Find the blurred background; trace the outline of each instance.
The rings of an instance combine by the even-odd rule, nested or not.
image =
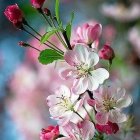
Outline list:
[[[4,16],[3,12],[8,5],[18,3],[21,8],[24,12],[28,21],[34,28],[40,32],[46,31],[46,23],[41,17],[31,6],[28,0],[6,0],[1,0],[0,9],[0,140],[6,140],[10,139],[15,140],[39,140],[39,133],[42,128],[54,123],[49,117],[48,109],[46,103],[45,98],[51,91],[55,87],[61,82],[66,82],[59,78],[52,64],[47,66],[39,65],[36,52],[29,49],[20,48],[17,44],[21,40],[29,42],[35,46],[40,44],[25,33],[16,29]],[[122,128],[124,132],[113,137],[117,140],[140,140],[140,120],[139,122],[140,114],[140,49],[140,0],[77,0],[73,1],[69,0],[61,0],[61,17],[65,24],[67,23],[70,17],[69,15],[71,11],[75,11],[74,28],[86,22],[100,22],[103,26],[103,31],[99,47],[102,47],[104,43],[109,43],[114,49],[116,53],[116,57],[113,63],[111,71],[111,79],[114,81],[119,80],[122,86],[126,88],[128,94],[132,95],[134,102],[126,111],[131,117],[127,123]],[[54,0],[46,0],[44,7],[48,7],[54,11]]]

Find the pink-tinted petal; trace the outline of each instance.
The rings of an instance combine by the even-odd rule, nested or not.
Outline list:
[[[102,31],[102,27],[101,24],[96,24],[95,26],[91,28],[91,30],[89,34],[91,34],[88,36],[91,36],[93,41],[97,40],[100,36]]]
[[[98,88],[99,84],[96,80],[97,79],[94,79],[91,75],[88,79],[88,89],[91,91],[96,90]]]
[[[64,69],[60,71],[60,77],[62,77],[62,79],[69,80],[67,79],[72,79],[77,76],[74,69]]]
[[[123,108],[127,107],[132,104],[132,99],[129,95],[125,95],[127,96],[124,96],[124,98],[119,99],[116,104],[116,107],[119,108]]]
[[[80,130],[83,130],[81,132],[81,136],[83,140],[89,140],[93,138],[94,136],[95,131],[95,127],[94,127],[93,123],[87,120],[86,120],[82,122],[81,121]]]
[[[58,97],[65,96],[66,97],[70,97],[71,95],[70,90],[67,86],[63,85],[62,85],[55,91],[55,95]]]
[[[108,116],[109,118],[108,113],[104,113],[98,112],[95,117],[96,117],[96,120],[98,124],[102,124],[103,125],[107,123],[108,121]]]
[[[72,50],[68,50],[65,54],[64,57],[65,61],[70,65],[73,66],[78,65],[76,64],[80,62],[79,61],[77,57],[77,53],[76,52]]]
[[[88,83],[86,78],[79,78],[81,79],[76,79],[72,88],[72,92],[75,94],[80,94],[84,93],[87,89]]]
[[[124,97],[125,96],[125,92],[126,92],[124,88],[117,88],[117,91],[115,87],[116,92],[115,90],[115,93],[113,94],[113,98],[117,100],[118,100]]]
[[[110,110],[109,117],[109,121],[113,122],[114,123],[121,123],[126,121],[127,120],[127,116],[118,110],[112,110],[111,112]]]
[[[87,62],[89,53],[87,48],[89,48],[84,44],[77,44],[74,49],[75,53],[76,52],[78,60],[83,63],[86,63]]]

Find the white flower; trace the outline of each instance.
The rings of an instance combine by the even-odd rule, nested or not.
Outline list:
[[[96,117],[97,123],[100,124],[105,124],[109,121],[115,123],[121,123],[127,120],[127,116],[121,112],[121,109],[126,107],[130,105],[132,102],[132,101],[131,97],[125,94],[125,89],[118,88],[106,87],[101,87],[99,90],[99,92],[95,92],[93,95],[93,96],[95,100],[95,108],[97,112]]]
[[[52,114],[53,119],[55,119],[59,121],[59,124],[64,125],[68,123],[69,121],[76,122],[81,121],[81,118],[74,112],[78,112],[81,116],[82,115],[83,119],[85,117],[87,113],[84,111],[83,110],[82,106],[84,99],[82,99],[78,100],[79,96],[71,93],[68,87],[67,87],[63,85],[61,85],[59,89],[56,90],[54,95],[49,95],[47,98],[47,103],[50,108],[49,109],[51,116]]]
[[[85,92],[87,89],[91,91],[96,90],[99,86],[99,84],[102,84],[109,76],[109,74],[107,70],[103,68],[98,68],[97,70],[94,66],[99,62],[99,58],[98,54],[89,50],[86,45],[81,44],[77,44],[73,50],[71,50],[67,51],[65,55],[65,61],[70,65],[62,70],[61,71],[61,77],[68,79],[73,78],[74,80],[73,86],[72,89],[73,93],[77,94],[81,94]]]

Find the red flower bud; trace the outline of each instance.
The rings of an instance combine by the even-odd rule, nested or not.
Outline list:
[[[4,12],[4,13],[8,20],[12,22],[14,24],[18,24],[18,25],[22,24],[23,16],[23,14],[21,10],[16,3],[15,5],[11,5],[6,8]]]
[[[44,8],[44,10],[43,10],[46,15],[49,16],[50,16],[51,13],[49,9],[48,8]]]
[[[114,50],[108,45],[104,45],[103,47],[99,52],[99,57],[102,59],[108,60],[112,61],[115,56]]]
[[[46,0],[31,0],[31,3],[34,8],[38,9],[42,7],[45,1]]]
[[[21,40],[18,44],[19,46],[24,47],[28,47],[30,45],[22,41]]]
[[[46,129],[42,129],[41,133],[40,134],[40,140],[52,140],[56,139],[59,135],[59,127],[57,126],[48,126]]]
[[[109,121],[106,125],[102,125],[96,124],[95,126],[98,131],[102,133],[105,133],[109,135],[110,134],[112,134],[115,133],[113,134],[117,133],[118,129],[119,130],[118,124],[110,122]]]

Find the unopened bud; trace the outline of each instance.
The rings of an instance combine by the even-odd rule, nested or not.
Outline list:
[[[21,41],[17,44],[22,47],[26,47],[30,46],[30,45],[22,41]]]
[[[44,14],[46,14],[48,16],[52,15],[51,14],[50,10],[48,8],[44,8],[43,10]]]
[[[99,57],[102,59],[109,60],[111,63],[112,61],[115,56],[114,50],[108,45],[104,45],[103,47],[99,52]]]

